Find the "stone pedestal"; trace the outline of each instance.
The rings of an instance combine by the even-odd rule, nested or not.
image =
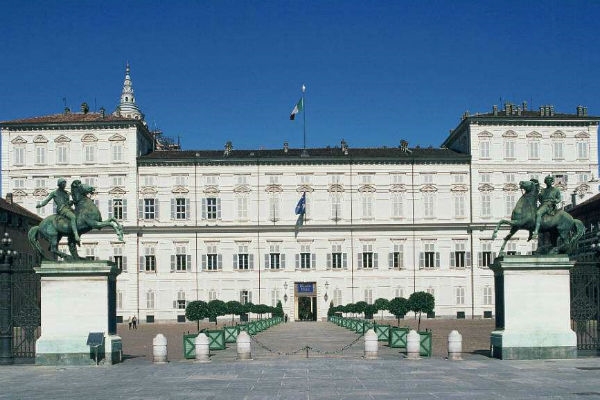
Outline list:
[[[36,343],[36,365],[92,365],[96,363],[95,357],[96,351],[87,344],[89,332],[104,332],[104,342],[98,349],[100,362],[112,364],[121,360],[122,348],[120,337],[116,335],[116,277],[120,272],[113,262],[105,261],[50,262],[44,261],[36,271],[41,277],[41,336]]]
[[[569,272],[574,263],[569,261],[568,257],[563,255],[553,256],[506,256],[496,259],[492,266],[495,276],[496,316],[496,329],[491,335],[491,349],[493,357],[503,359],[556,359],[575,358],[577,354],[577,335],[570,329],[570,277]]]

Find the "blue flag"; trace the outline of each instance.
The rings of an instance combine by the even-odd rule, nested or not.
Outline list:
[[[306,211],[306,205],[305,207],[306,199],[306,193],[304,192],[302,196],[298,202],[295,209],[295,214],[298,215],[304,215]]]

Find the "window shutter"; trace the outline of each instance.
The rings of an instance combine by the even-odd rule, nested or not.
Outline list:
[[[186,270],[190,272],[192,271],[192,259],[191,255],[186,255]]]
[[[185,200],[185,217],[188,221],[190,219],[191,213],[191,209],[190,200],[191,199],[187,198]]]
[[[316,269],[316,254],[314,253],[312,254],[311,255],[311,269]]]
[[[357,256],[358,260],[357,258],[358,269],[362,269],[363,265],[362,253],[358,253]]]
[[[139,259],[139,271],[141,272],[145,271],[145,258],[144,256],[140,256]]]
[[[249,269],[253,270],[254,268],[254,256],[253,254],[249,254]]]
[[[239,295],[240,301],[239,299],[240,303],[244,304],[244,300],[243,291],[240,291]]]
[[[218,270],[222,270],[222,256],[223,255],[219,254],[217,256],[217,266]]]
[[[174,272],[176,268],[176,255],[171,255],[171,272]]]
[[[465,266],[467,267],[471,267],[471,252],[466,252],[465,257]]]
[[[285,269],[285,254],[280,254],[280,269]]]
[[[108,202],[108,217],[109,219],[113,217],[113,210],[112,203],[113,203],[112,199],[109,199]]]
[[[126,220],[127,218],[127,199],[123,199],[122,201],[123,207],[123,220]]]
[[[204,254],[202,256],[202,261],[201,266],[202,270],[206,270],[207,266],[207,256],[208,255]]]
[[[300,267],[300,254],[295,254],[295,263],[296,269],[299,269]]]
[[[326,262],[326,269],[329,270],[332,268],[332,255],[331,253],[327,253]]]
[[[347,269],[347,253],[343,253],[342,255],[342,259],[343,269]]]
[[[174,300],[173,303],[173,308],[176,309],[177,307],[177,300]]]
[[[435,263],[436,268],[440,268],[440,253],[438,252],[435,253],[436,261],[436,265]]]
[[[419,255],[419,268],[422,269],[425,267],[425,256],[424,252],[420,252]]]
[[[139,199],[138,204],[138,219],[143,219],[144,215],[144,199]]]
[[[399,253],[398,262],[398,267],[401,269],[405,268],[404,267],[404,262],[403,251]]]
[[[176,214],[175,209],[175,199],[173,198],[170,199],[171,205],[171,219],[175,219]]]
[[[250,291],[248,292],[249,296],[248,295],[249,298],[249,302],[252,302],[252,292]]]
[[[495,261],[496,257],[496,252],[492,252],[492,260],[491,258],[490,262],[492,265],[494,261]]]
[[[122,270],[123,272],[127,272],[127,256],[123,256],[122,259]]]
[[[221,199],[219,198],[216,199],[217,211],[217,219],[221,220]]]
[[[154,219],[157,220],[159,220],[160,216],[159,211],[160,210],[159,203],[159,199],[157,198],[154,199],[155,205],[155,215]]]
[[[234,270],[238,269],[238,256],[237,254],[233,254],[233,268]]]
[[[389,254],[388,252],[388,268],[390,269],[394,268],[393,261],[394,253],[390,252]]]
[[[378,253],[373,253],[373,267],[374,269],[378,269]]]
[[[270,267],[270,256],[269,254],[265,254],[264,257],[264,261],[265,269],[269,269]]]
[[[482,267],[483,265],[483,256],[482,252],[478,252],[478,267]]]
[[[451,268],[455,268],[456,266],[455,252],[450,252],[450,266]]]
[[[201,218],[203,219],[207,219],[207,200],[206,198],[202,198],[201,213],[202,213]]]

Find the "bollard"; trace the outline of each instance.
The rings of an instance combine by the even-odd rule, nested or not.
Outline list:
[[[209,353],[209,338],[204,332],[200,332],[195,339],[195,361],[198,362],[204,362],[202,363],[210,362]]]
[[[407,359],[420,359],[420,335],[414,330],[410,330],[407,336],[407,343],[406,347],[407,351]]]
[[[153,340],[153,362],[156,364],[160,364],[167,363],[167,338],[162,334],[157,334]]]
[[[373,329],[369,329],[364,336],[365,347],[364,354],[364,359],[378,359],[378,339],[377,335]]]
[[[240,360],[251,360],[251,353],[250,336],[247,332],[243,331],[238,334],[237,340],[237,358]]]
[[[448,360],[462,360],[462,336],[457,330],[452,330],[448,336]]]

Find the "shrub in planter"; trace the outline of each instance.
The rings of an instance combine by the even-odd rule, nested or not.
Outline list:
[[[379,298],[375,300],[374,304],[377,309],[377,311],[381,311],[388,310],[390,301],[384,298]],[[383,311],[381,314],[381,319],[383,319]]]
[[[399,319],[404,317],[405,314],[409,311],[408,300],[404,298],[400,297],[396,297],[389,302],[388,310],[396,317],[399,325]]]
[[[197,322],[197,328],[199,331],[199,321],[206,318],[210,317],[211,313],[207,302],[201,301],[192,301],[187,304],[186,308],[185,315],[188,320]]]
[[[409,309],[419,315],[418,326],[417,331],[420,331],[421,314],[424,313],[428,314],[433,313],[435,306],[435,302],[434,298],[432,294],[425,292],[421,291],[419,292],[415,292],[411,294],[408,300],[409,305]]]

